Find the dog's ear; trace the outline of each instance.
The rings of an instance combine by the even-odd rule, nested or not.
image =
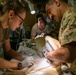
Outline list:
[[[40,57],[43,57],[42,52],[43,48],[45,45],[45,38],[44,37],[40,37],[36,39],[35,40],[35,41],[37,52]]]

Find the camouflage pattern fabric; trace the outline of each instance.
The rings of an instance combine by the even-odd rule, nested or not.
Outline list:
[[[72,7],[69,9],[69,10],[64,13],[61,23],[59,35],[59,40],[62,46],[63,45],[67,44],[73,41],[76,41],[76,8]]]
[[[74,41],[76,41],[76,8],[72,7],[70,9],[64,13],[61,23],[59,35],[59,40],[62,46],[63,45],[64,45]],[[76,75],[76,59],[74,62],[73,60],[73,64],[72,62],[70,68],[71,70],[74,74],[72,75]]]

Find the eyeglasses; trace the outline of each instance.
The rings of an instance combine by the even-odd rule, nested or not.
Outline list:
[[[15,11],[15,13],[23,22],[20,23],[22,24],[24,22],[24,18],[23,20]]]

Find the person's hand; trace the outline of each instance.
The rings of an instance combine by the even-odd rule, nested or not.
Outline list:
[[[17,51],[15,59],[18,59],[16,60],[22,61],[24,58],[22,54],[18,52]]]
[[[62,56],[60,54],[59,55],[57,50],[56,50],[52,51],[46,52],[46,58],[50,60],[60,62],[60,60]]]
[[[50,52],[46,52],[46,58],[50,60],[51,62],[52,60],[52,65],[56,67],[62,64],[61,63],[61,62],[55,60],[54,55],[53,57],[53,52],[52,51]]]
[[[31,56],[26,57],[22,62],[21,62],[24,68],[25,67],[29,67],[33,65],[34,63],[34,58]]]
[[[49,51],[51,52],[46,52],[46,58],[50,60],[53,60],[53,51]]]
[[[58,50],[54,50],[52,51],[46,52],[46,58],[50,60],[60,62],[61,61],[61,57],[62,57],[58,52]]]
[[[59,62],[69,62],[70,54],[69,50],[66,48],[61,47],[60,49],[59,47],[59,49],[48,52],[46,52],[46,57],[47,59]]]

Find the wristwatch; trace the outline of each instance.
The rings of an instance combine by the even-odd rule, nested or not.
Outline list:
[[[19,62],[18,65],[18,69],[22,69],[22,63]]]

